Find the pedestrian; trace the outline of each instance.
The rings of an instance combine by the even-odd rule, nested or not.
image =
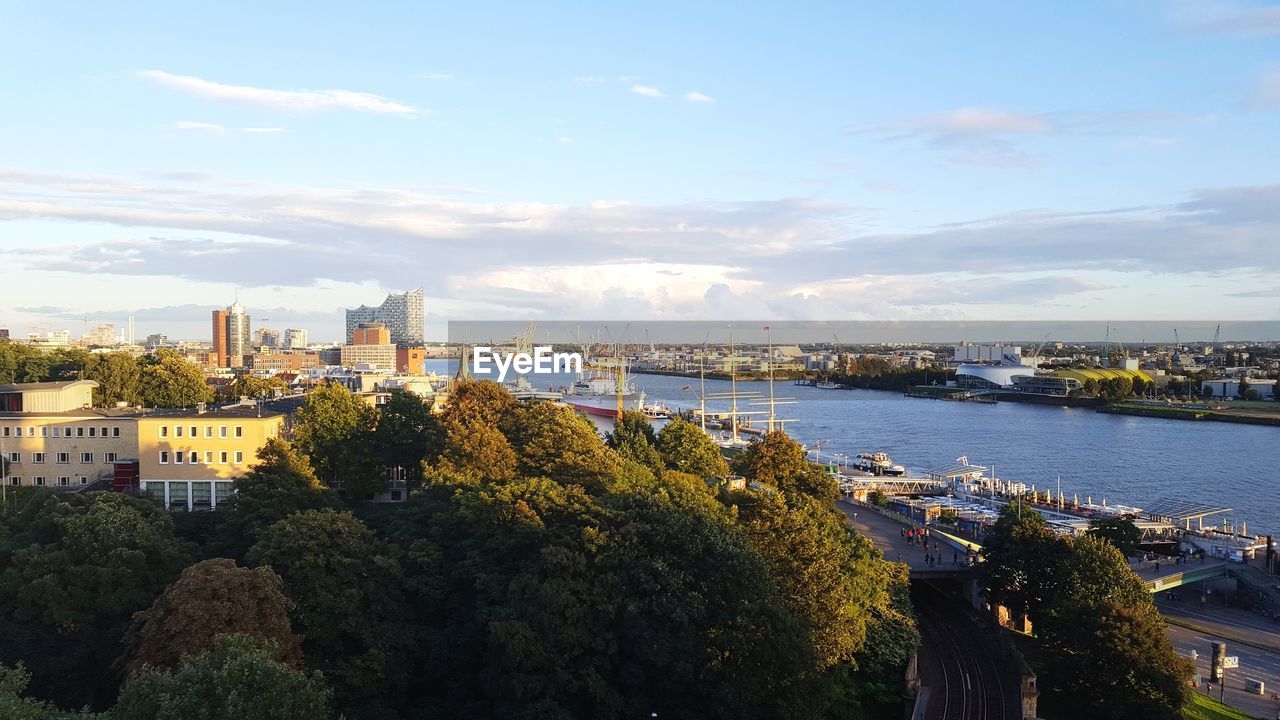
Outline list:
[[[1160,569],[1160,565],[1159,561],[1156,561],[1154,567],[1156,573],[1159,573]]]
[[[901,527],[900,528],[900,537],[906,536],[905,535],[905,529]]]
[[[958,551],[953,551],[953,565],[957,566],[959,565],[958,558]]]

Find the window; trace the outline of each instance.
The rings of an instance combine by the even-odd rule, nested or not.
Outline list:
[[[204,438],[213,438],[213,425],[205,425],[204,428]]]
[[[118,454],[114,452],[105,452],[104,455],[104,462],[109,463],[115,463],[118,458]]]
[[[164,438],[168,437],[168,426],[162,425],[159,428],[159,437]]]
[[[215,482],[215,499],[218,504],[222,504],[229,498],[233,488],[233,484],[230,482]]]
[[[20,476],[10,476],[8,480],[9,481],[9,485],[13,486],[17,486],[21,485],[21,480]]]
[[[234,462],[237,464],[243,464],[243,451],[235,451],[234,456]]]
[[[85,428],[82,426],[76,426],[76,437],[84,437],[85,433]]]
[[[174,464],[183,464],[184,460],[185,453],[182,451],[175,451],[173,460]]]
[[[70,486],[70,476],[58,476],[58,485],[63,487]]]
[[[121,429],[117,426],[112,428],[112,437],[118,438],[120,435]]]
[[[219,427],[219,438],[227,438],[228,434],[227,433],[227,426],[223,425]]]
[[[52,437],[56,438],[61,437],[61,428],[57,426],[52,428]]]
[[[195,451],[191,451],[189,455],[189,464],[199,464],[199,453]]]
[[[79,484],[82,485],[86,485],[88,484],[88,480],[87,476],[79,476]]]
[[[33,484],[37,486],[45,486],[45,478],[42,476],[33,476]]]
[[[221,451],[220,454],[220,461],[219,459],[220,464],[227,464],[228,460],[228,451]]]
[[[168,464],[169,460],[169,451],[160,451],[159,456],[159,460],[160,464]]]
[[[104,437],[108,437],[109,431],[108,427],[104,426],[101,429],[101,437],[106,438]]]
[[[237,438],[243,438],[243,426],[234,426],[234,436]]]
[[[3,428],[0,428],[0,436],[5,437],[10,437],[10,426],[3,426]]]
[[[190,437],[194,438],[198,437],[198,427],[194,425],[190,426]]]
[[[69,453],[65,452],[59,452],[56,456],[56,462],[60,464],[67,464],[70,462],[69,457]]]
[[[82,452],[80,455],[80,460],[81,464],[92,464],[94,461],[92,452]]]
[[[31,454],[31,462],[34,464],[43,464],[46,460],[46,454],[42,452],[35,452]]]
[[[184,437],[184,426],[178,425],[174,427],[174,431],[175,437]]]
[[[27,436],[30,437],[35,437],[35,426],[31,426],[27,428]]]
[[[88,436],[91,437],[96,437],[96,428],[94,427],[89,427],[88,430]]]
[[[40,429],[40,436],[43,437],[48,437],[48,427],[46,426],[41,426]]]
[[[8,455],[9,462],[14,463],[21,463],[21,453],[17,452],[9,452]]]
[[[205,464],[213,465],[214,461],[214,456],[213,451],[205,451]]]

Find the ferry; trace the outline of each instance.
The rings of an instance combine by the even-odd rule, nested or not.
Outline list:
[[[820,389],[842,389],[843,386],[828,380],[825,380],[814,383],[813,387]]]
[[[852,468],[874,475],[895,476],[901,476],[905,474],[905,469],[902,465],[894,464],[891,458],[883,452],[875,453],[861,453],[856,456],[852,464]]]

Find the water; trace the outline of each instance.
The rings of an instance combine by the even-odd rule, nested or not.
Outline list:
[[[964,454],[973,464],[993,466],[999,478],[1035,485],[1038,490],[1054,489],[1059,475],[1065,496],[1139,506],[1156,499],[1178,499],[1234,509],[1227,517],[1247,522],[1250,533],[1280,532],[1280,428],[1211,422],[1194,422],[1096,413],[1089,408],[1065,408],[1005,402],[993,405],[906,398],[896,393],[864,390],[826,390],[775,382],[775,395],[795,398],[799,403],[777,407],[778,417],[796,420],[787,424],[788,433],[811,448],[819,440],[824,454],[885,451],[914,476],[953,462]],[[662,402],[672,407],[697,407],[697,395],[682,388],[699,389],[698,378],[634,375],[636,386],[647,393],[647,402]],[[568,376],[534,376],[536,388],[570,384]],[[738,382],[738,390],[768,393],[767,382]],[[707,392],[728,392],[730,382],[707,380]],[[429,361],[428,368],[443,373],[453,368],[447,361]],[[721,402],[708,410],[727,410]]]

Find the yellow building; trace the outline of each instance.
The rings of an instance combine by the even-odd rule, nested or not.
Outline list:
[[[230,495],[234,479],[243,476],[257,461],[257,452],[269,439],[280,435],[284,427],[284,415],[276,413],[260,413],[254,405],[207,410],[162,411],[137,418],[137,454],[141,489],[171,509],[202,509],[215,507]]]
[[[284,414],[259,411],[256,405],[240,405],[211,409],[145,411],[131,407],[100,409],[90,407],[95,381],[75,381],[0,386],[0,451],[9,464],[3,481],[10,486],[110,489],[119,465],[127,477],[136,477],[138,488],[172,509],[210,509],[229,496],[234,479],[243,475],[258,461],[258,449],[284,430]]]

